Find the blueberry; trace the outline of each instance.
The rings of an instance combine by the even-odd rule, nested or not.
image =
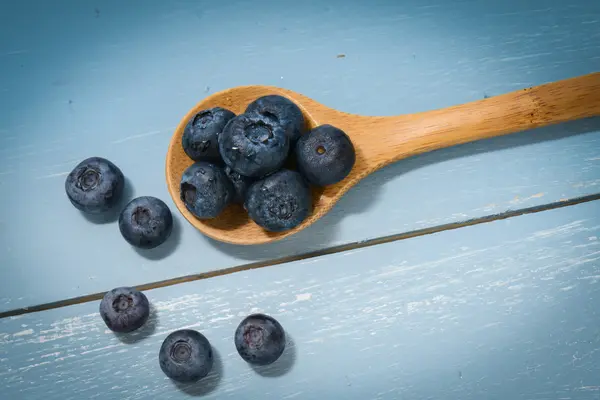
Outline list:
[[[297,139],[306,131],[306,124],[301,110],[294,102],[280,95],[268,95],[258,98],[247,106],[246,113],[257,113],[263,116],[271,119],[280,124],[284,129],[293,147]]]
[[[310,188],[298,172],[287,169],[283,169],[251,185],[247,192],[244,206],[252,220],[268,231],[282,231],[291,229],[300,224],[308,215],[312,206],[312,202]]]
[[[180,183],[180,197],[189,211],[197,217],[201,219],[216,218],[233,199],[234,195],[234,190],[232,185],[222,168],[214,164],[206,162],[196,162],[185,170]]]
[[[243,204],[247,191],[250,186],[254,181],[254,179],[240,175],[240,174],[234,171],[227,165],[224,170],[227,176],[232,184],[234,189],[234,193],[233,202]]]
[[[226,109],[219,107],[212,108],[200,111],[191,117],[184,129],[182,140],[183,149],[190,158],[195,161],[207,161],[215,163],[222,163],[218,145],[218,136],[222,131],[225,126],[236,114]]]
[[[297,167],[301,174],[305,177],[308,182],[317,186],[322,186],[334,184],[344,179],[350,172],[354,166],[356,157],[354,147],[349,137],[341,130],[331,125],[325,124],[315,128],[298,140],[296,147]]]
[[[146,249],[155,248],[167,240],[171,233],[173,224],[173,218],[170,209],[163,201],[157,198],[149,196],[142,196],[134,199],[128,203],[122,211],[119,218],[119,228],[122,235],[127,242],[135,247]]]
[[[232,119],[227,125],[219,137],[219,146],[221,155],[226,164],[236,172],[245,176],[258,178],[274,172],[282,167],[289,153],[290,143],[281,125],[274,121],[258,114],[241,114]]]
[[[109,329],[115,332],[122,333],[127,333],[136,330],[145,324],[148,319],[150,312],[150,306],[147,298],[142,292],[130,287],[120,287],[107,292],[100,303],[99,311],[102,318]]]
[[[239,355],[248,363],[256,365],[267,365],[272,363],[278,359],[284,351],[286,339],[284,329],[277,320],[270,316],[258,313],[247,316],[239,325],[235,331],[234,342]]]
[[[79,163],[68,175],[65,182],[65,187],[66,193],[73,206],[84,212],[92,214],[97,214],[105,212],[117,205],[121,199],[124,187],[124,176],[120,169],[110,161],[100,157],[91,157]]]
[[[173,332],[167,336],[163,342],[159,352],[159,363],[161,368],[165,375],[174,380],[180,382],[189,382],[196,381],[208,375],[213,365],[213,352],[210,343],[206,337],[197,331],[188,329],[182,329]]]

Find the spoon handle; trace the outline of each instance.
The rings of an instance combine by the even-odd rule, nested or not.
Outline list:
[[[380,157],[386,159],[385,164],[410,156],[446,147],[568,121],[600,115],[600,72],[554,82],[452,107],[415,114],[381,119],[379,129],[385,137],[387,157],[380,153]]]

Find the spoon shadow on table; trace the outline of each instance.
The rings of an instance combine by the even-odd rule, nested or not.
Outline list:
[[[213,353],[213,365],[211,370],[207,376],[195,382],[189,383],[184,383],[172,381],[177,388],[189,396],[199,397],[207,395],[215,391],[218,387],[221,381],[223,372],[223,364],[222,359],[217,350],[213,347],[212,349]]]
[[[150,303],[150,313],[148,319],[144,325],[136,331],[128,333],[115,333],[115,335],[122,343],[127,344],[133,344],[138,343],[143,340],[152,336],[155,332],[159,323],[159,315],[158,311],[152,303]]]
[[[124,180],[124,186],[122,196],[118,204],[106,212],[99,214],[92,214],[81,212],[81,213],[89,222],[100,225],[105,224],[113,223],[118,221],[121,212],[126,205],[133,199],[135,191],[131,181],[129,178],[125,177]]]
[[[264,377],[273,378],[284,376],[292,370],[296,361],[296,356],[297,356],[295,343],[292,337],[286,332],[287,339],[286,342],[286,346],[281,356],[273,364],[262,366],[252,365],[252,369],[258,374]]]
[[[342,243],[336,243],[340,223],[347,215],[363,213],[373,206],[382,187],[398,176],[435,164],[497,151],[507,150],[535,144],[557,140],[600,130],[600,117],[593,117],[559,124],[537,129],[464,144],[427,153],[401,160],[373,173],[348,191],[329,212],[311,226],[286,239],[270,243],[250,246],[237,245],[221,242],[204,236],[208,243],[220,251],[240,259],[254,261],[262,259],[275,259],[287,256],[310,252],[336,245]],[[408,195],[404,201],[416,201]],[[399,205],[403,201],[398,199]]]

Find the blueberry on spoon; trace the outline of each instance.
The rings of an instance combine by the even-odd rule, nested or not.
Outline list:
[[[293,146],[298,139],[305,131],[306,124],[301,110],[295,103],[285,97],[278,95],[267,95],[259,98],[248,105],[245,112],[249,114],[253,113],[257,113],[281,125]]]
[[[117,205],[121,199],[124,187],[124,178],[123,174],[119,168],[109,160],[99,157],[91,157],[80,162],[68,175],[65,182],[65,187],[66,193],[72,205],[83,212],[91,214],[99,214],[107,211]]]
[[[304,221],[309,214],[312,207],[312,199],[309,186],[298,172],[287,169],[283,169],[252,184],[248,190],[244,205],[251,219],[260,226],[269,231],[277,232],[292,229]]]
[[[109,329],[115,332],[122,333],[127,333],[138,329],[145,324],[148,319],[150,312],[150,306],[147,298],[142,292],[130,287],[120,287],[107,292],[100,303],[99,311],[102,318]]]
[[[234,196],[232,201],[235,203],[243,204],[247,192],[249,187],[255,180],[251,178],[242,175],[236,172],[228,166],[223,170],[231,182],[234,190]]]
[[[206,162],[196,162],[185,170],[181,179],[180,186],[180,197],[187,209],[195,216],[200,219],[208,219],[217,217],[232,200],[234,196],[234,189],[229,179],[222,168],[214,164]]]
[[[166,241],[172,232],[173,218],[169,207],[161,200],[157,198],[149,196],[142,196],[134,199],[125,206],[120,215],[119,220],[119,229],[124,239],[133,246],[144,249],[151,249],[156,247]]]
[[[286,336],[283,328],[277,320],[270,316],[261,313],[249,315],[241,322],[235,331],[234,342],[239,355],[248,363],[256,365],[267,365],[276,361],[281,355],[285,348]]]
[[[165,375],[174,380],[180,382],[191,382],[196,381],[208,375],[213,365],[213,354],[210,342],[205,336],[195,330],[185,329],[172,332],[165,338],[159,352],[159,363],[161,368]]]
[[[258,178],[276,171],[282,167],[288,155],[290,147],[290,142],[283,127],[278,122],[258,114],[241,114],[231,120],[219,136],[219,145],[220,153],[225,163],[234,171],[244,176]]]
[[[329,124],[325,124],[315,128],[298,140],[296,147],[297,166],[299,171],[306,179],[310,183],[317,186],[324,186],[337,183],[344,179],[351,171],[356,161],[355,149],[349,137],[341,130]]]
[[[191,117],[184,129],[182,140],[182,145],[185,152],[193,161],[207,161],[215,163],[222,163],[218,145],[218,137],[227,123],[236,115],[229,110],[219,107],[212,108],[200,111]]]

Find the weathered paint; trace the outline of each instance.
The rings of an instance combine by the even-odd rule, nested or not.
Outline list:
[[[242,248],[215,243],[199,235],[179,218],[174,240],[159,250],[138,254],[122,240],[114,223],[98,224],[88,221],[68,203],[63,189],[64,177],[79,160],[95,154],[114,160],[129,178],[130,195],[155,195],[165,200],[174,209],[164,182],[164,158],[171,133],[183,114],[203,96],[232,86],[257,83],[284,86],[347,112],[388,115],[438,108],[597,70],[600,63],[600,1],[549,2],[542,0],[498,2],[431,0],[352,2],[337,0],[227,2],[189,1],[4,1],[0,18],[0,260],[0,311],[108,290],[122,284],[133,285],[319,249],[555,201],[600,191],[600,122],[586,121],[455,148],[400,162],[372,176],[351,191],[328,216],[307,231],[277,245]]]
[[[596,399],[600,385],[600,338],[598,334],[597,305],[600,301],[600,201],[386,244],[354,251],[155,290],[146,292],[155,310],[147,326],[138,334],[118,338],[104,326],[94,302],[0,320],[0,397],[4,399],[181,399],[204,393],[206,398],[257,399],[430,399]],[[190,386],[176,386],[163,375],[158,364],[158,348],[170,331],[186,327],[196,329],[207,335],[218,355],[215,371],[203,382]],[[287,350],[278,362],[264,369],[253,369],[239,358],[233,344],[234,329],[247,313],[266,312],[278,318],[291,338]]]

